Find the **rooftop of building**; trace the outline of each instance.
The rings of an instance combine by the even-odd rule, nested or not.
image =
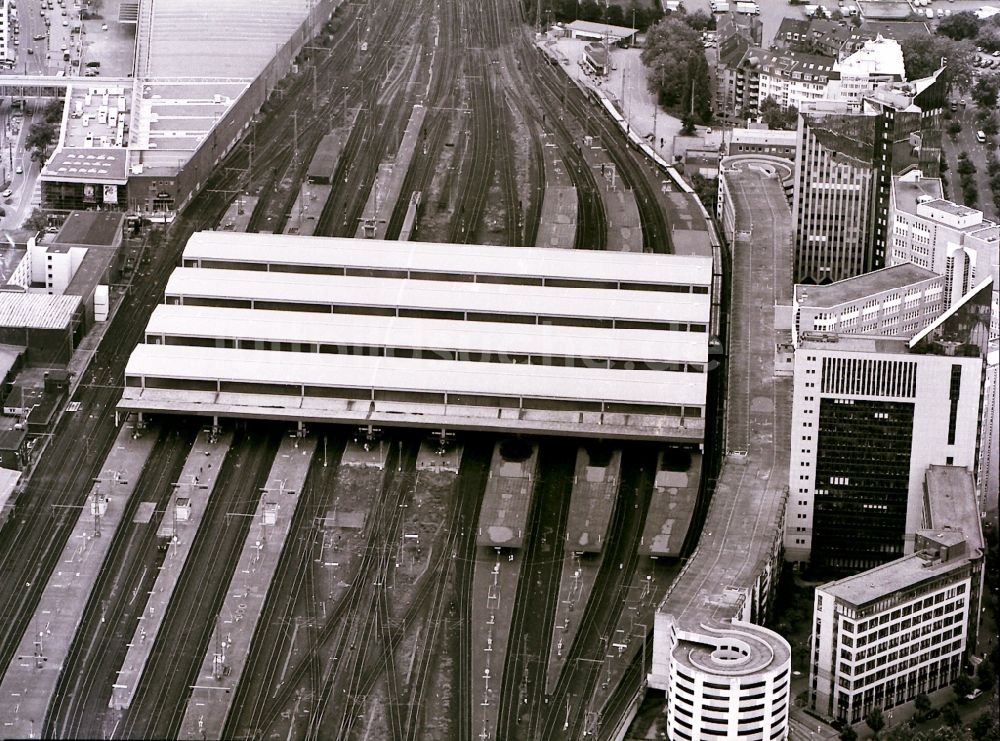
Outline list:
[[[6,284],[12,276],[12,274],[21,262],[27,252],[26,247],[16,245],[12,246],[5,242],[0,242],[0,285]]]
[[[919,171],[913,171],[905,175],[893,176],[892,183],[895,210],[915,214],[918,199],[938,200],[943,198],[943,186],[940,178],[923,177]]]
[[[170,0],[160,0],[149,4],[148,12],[140,14],[136,56],[136,77],[141,79],[171,77],[255,78],[273,58],[277,50],[287,42],[312,5],[308,0]]]
[[[975,486],[972,474],[968,469],[955,466],[930,465],[925,473],[925,515],[927,519],[925,531],[944,546],[957,545],[966,540],[968,557],[979,557],[983,542]],[[918,552],[852,576],[825,585],[820,589],[859,608],[892,593],[911,588],[963,567],[967,561],[966,557],[937,562],[926,553]]]
[[[128,150],[114,147],[74,148],[61,147],[56,149],[44,165],[41,172],[41,179],[98,184],[106,183],[124,185],[127,181],[127,160]]]
[[[934,279],[939,277],[936,273],[911,263],[903,263],[825,285],[810,285],[796,284],[795,289],[796,302],[801,306],[824,308],[830,308],[862,299],[896,289],[904,289],[915,284]]]
[[[77,296],[53,295],[37,293],[0,292],[0,327],[15,327],[33,329],[64,329],[69,327],[81,304],[81,298]]]
[[[581,20],[575,20],[565,24],[565,28],[574,31],[605,36],[618,40],[628,38],[634,35],[638,31],[635,28],[620,26],[604,23]]]
[[[111,246],[121,237],[125,214],[117,211],[90,211],[76,210],[70,212],[53,241],[58,244],[66,244],[90,246]]]
[[[60,140],[60,148],[73,149],[104,148],[122,148],[126,142],[124,133],[131,110],[132,84],[101,84],[81,82],[67,87],[66,108]]]
[[[325,266],[375,270],[385,269],[484,276],[521,276],[556,279],[637,282],[648,284],[709,286],[712,280],[712,260],[706,257],[547,248],[466,245],[325,237],[203,231],[192,234],[185,247],[183,260],[204,259],[214,261],[211,267],[222,267],[224,263],[256,263]]]
[[[763,128],[750,127],[746,128],[734,128],[731,133],[730,144],[769,144],[785,146],[795,146],[797,139],[797,132],[793,130],[786,130]]]
[[[879,35],[899,41],[910,38],[931,36],[932,32],[924,21],[882,21],[865,19],[859,27],[852,30],[850,40],[859,42],[864,39],[873,38]]]
[[[967,469],[957,466],[929,465],[925,473],[925,482],[928,525],[931,529],[947,527],[961,531],[965,536],[969,544],[970,551],[976,551],[984,547],[975,481],[971,472]]]
[[[898,80],[905,80],[905,73],[903,53],[898,41],[878,36],[874,39],[867,39],[859,49],[833,66],[844,75],[869,75],[873,74],[891,76]]]
[[[766,72],[788,74],[799,72],[803,74],[803,80],[807,74],[822,78],[828,78],[836,76],[835,64],[836,60],[827,56],[795,51],[774,51],[760,49],[762,50],[754,50],[754,55],[758,57],[759,64]]]

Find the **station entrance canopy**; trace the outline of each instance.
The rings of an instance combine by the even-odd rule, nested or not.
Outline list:
[[[129,359],[120,411],[454,429],[475,429],[614,438],[636,438],[701,443],[704,435],[712,259],[699,257],[212,232],[194,233],[146,330],[145,340]]]

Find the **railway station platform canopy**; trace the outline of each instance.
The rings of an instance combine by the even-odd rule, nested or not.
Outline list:
[[[696,257],[213,232],[193,234],[144,335],[128,362],[120,411],[282,419],[293,421],[528,432],[593,437],[654,439],[700,444],[704,434],[712,264],[710,258]]]

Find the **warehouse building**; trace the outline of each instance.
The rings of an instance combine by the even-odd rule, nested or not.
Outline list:
[[[146,332],[146,342],[135,349],[126,369],[126,388],[118,409],[129,412],[195,414],[216,417],[251,417],[450,429],[520,430],[526,432],[665,440],[700,445],[704,436],[712,260],[704,257],[414,243],[201,231],[192,236]]]

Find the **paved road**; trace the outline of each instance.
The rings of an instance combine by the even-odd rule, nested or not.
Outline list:
[[[964,201],[957,169],[958,163],[958,154],[962,151],[968,152],[970,160],[976,165],[977,171],[974,176],[977,184],[978,200],[976,207],[983,211],[985,218],[996,221],[997,213],[989,183],[989,178],[986,167],[986,158],[989,145],[977,142],[976,137],[977,125],[975,121],[975,108],[971,103],[965,108],[959,108],[955,115],[962,124],[962,130],[955,139],[946,134],[943,138],[943,147],[949,169],[946,175],[950,186],[949,194],[951,199],[960,203]]]

